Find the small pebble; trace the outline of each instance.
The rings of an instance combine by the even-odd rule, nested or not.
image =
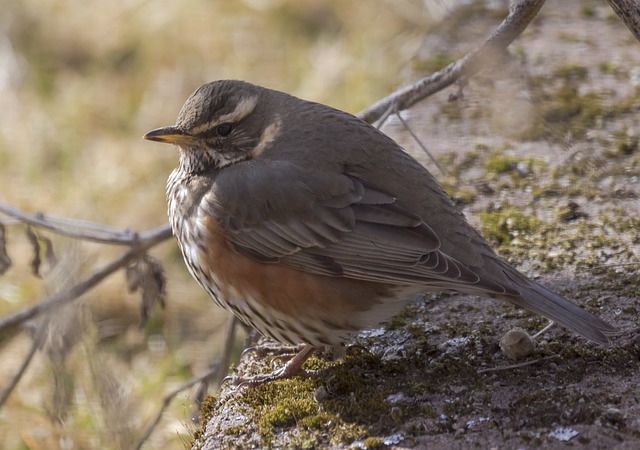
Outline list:
[[[513,360],[523,359],[533,353],[535,349],[535,345],[533,340],[527,332],[520,328],[514,328],[506,333],[501,339],[499,343],[500,348],[507,357]]]
[[[329,394],[326,388],[322,385],[314,392],[314,399],[317,403],[321,403],[326,400],[329,396]]]

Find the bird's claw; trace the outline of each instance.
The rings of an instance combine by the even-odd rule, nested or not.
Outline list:
[[[230,375],[223,380],[223,383],[230,382],[234,390],[239,390],[243,388],[253,388],[269,382],[297,377],[302,377],[311,378],[319,376],[322,371],[316,370],[307,370],[300,368],[290,368],[288,363],[282,367],[270,373],[257,375],[251,377],[243,378],[236,375]]]

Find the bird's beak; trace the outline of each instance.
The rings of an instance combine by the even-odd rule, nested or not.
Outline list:
[[[183,144],[193,144],[196,139],[195,137],[187,134],[174,126],[169,126],[153,130],[144,135],[143,139],[160,142],[178,145]]]

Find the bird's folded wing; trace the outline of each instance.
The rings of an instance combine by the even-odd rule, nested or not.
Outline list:
[[[399,206],[393,196],[376,188],[374,184],[345,174],[321,174],[308,171],[284,162],[274,162],[278,179],[264,176],[270,171],[253,171],[248,166],[246,176],[253,176],[252,182],[239,187],[225,185],[225,179],[217,180],[216,189],[203,199],[203,210],[220,220],[236,250],[240,253],[265,263],[278,263],[301,270],[328,276],[340,276],[369,281],[403,284],[423,284],[442,289],[454,289],[462,283],[479,292],[511,293],[499,283],[480,278],[474,271],[442,252],[437,234],[417,215]],[[257,207],[250,210],[243,207],[249,197]]]

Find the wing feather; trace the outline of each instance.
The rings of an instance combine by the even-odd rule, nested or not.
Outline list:
[[[497,282],[481,279],[474,270],[442,252],[440,239],[418,214],[399,205],[395,197],[376,187],[374,183],[344,173],[332,175],[310,172],[288,163],[272,162],[280,175],[280,180],[254,178],[250,185],[255,191],[224,189],[224,183],[219,182],[211,195],[203,197],[203,211],[216,217],[227,226],[228,237],[238,252],[265,263],[278,263],[301,270],[328,276],[342,276],[361,280],[399,284],[422,284],[439,289],[454,289],[462,284],[480,292],[514,293]],[[257,200],[255,209],[251,210],[237,204],[243,201],[243,196],[251,196]],[[285,201],[284,191],[295,188],[299,194],[293,203]],[[260,174],[270,173],[262,168]]]

